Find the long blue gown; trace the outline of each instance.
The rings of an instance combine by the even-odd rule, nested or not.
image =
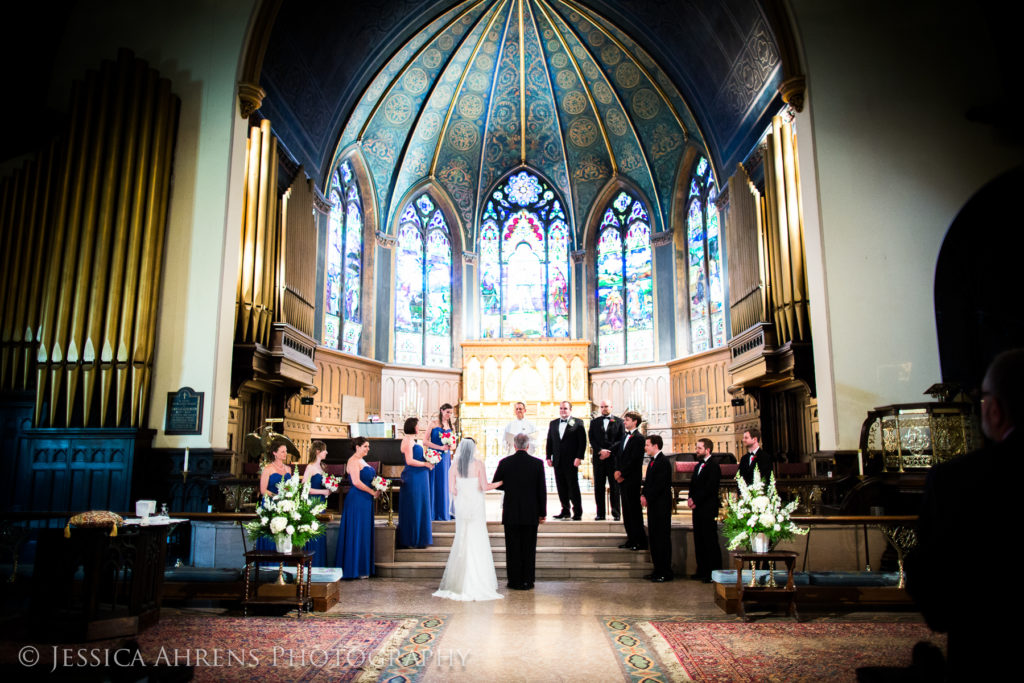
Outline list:
[[[315,554],[312,563],[314,567],[324,567],[333,566],[329,561],[327,554],[327,549],[326,534],[323,534],[318,537],[310,541],[305,545],[304,550],[311,551]],[[320,474],[314,474],[310,480],[310,488],[315,489],[323,489],[323,476]],[[325,497],[317,494],[310,494],[309,498],[311,505],[324,502]]]
[[[451,503],[448,476],[451,463],[451,451],[432,451],[443,458],[429,471],[432,495],[432,520],[447,521],[451,519]],[[451,435],[451,430],[436,427],[431,430],[429,442],[440,445],[443,434]]]
[[[279,483],[283,480],[289,480],[292,475],[290,471],[283,476],[275,472],[269,476],[267,488],[271,495],[277,495]],[[254,550],[267,551],[274,551],[276,548],[276,541],[271,537],[261,537],[255,542]],[[272,566],[267,563],[263,563],[262,566]]]
[[[374,574],[374,522],[373,511],[374,499],[369,493],[357,488],[353,485],[345,498],[340,522],[335,564],[342,569],[344,579],[353,579]],[[370,465],[365,465],[359,472],[360,481],[369,487],[375,476],[375,470]]]
[[[397,534],[397,546],[402,547],[425,547],[432,544],[432,519],[431,492],[429,474],[430,470],[424,467],[405,466],[402,473],[402,485],[400,490],[399,519]],[[421,444],[414,444],[413,449],[413,459],[425,463],[423,449]]]

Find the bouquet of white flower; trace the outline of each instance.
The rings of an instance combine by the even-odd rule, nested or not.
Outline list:
[[[308,542],[324,533],[325,527],[315,518],[326,509],[326,503],[311,503],[309,496],[309,483],[303,484],[297,468],[290,479],[281,482],[278,486],[278,493],[271,497],[265,497],[256,510],[257,518],[244,525],[250,540],[254,541],[262,537],[272,537],[278,545],[290,537],[294,547],[301,548]]]
[[[774,472],[766,486],[760,476],[760,472],[755,468],[753,482],[749,487],[738,473],[736,479],[739,491],[739,497],[730,503],[723,524],[723,532],[730,540],[728,549],[733,550],[743,544],[749,549],[753,538],[758,534],[764,534],[771,545],[794,536],[807,534],[807,530],[799,527],[789,519],[799,503],[798,498],[783,507],[776,489]]]
[[[442,459],[442,455],[438,452],[431,449],[428,449],[427,453],[424,456],[424,460],[430,464],[437,465]]]
[[[382,492],[386,491],[390,483],[389,480],[380,476],[375,476],[371,482],[371,486],[375,489]]]

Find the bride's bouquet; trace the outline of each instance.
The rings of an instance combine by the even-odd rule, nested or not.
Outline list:
[[[328,474],[324,474],[322,478],[323,487],[331,493],[336,492],[340,487],[340,480],[332,475]]]
[[[379,491],[383,492],[387,490],[390,484],[389,480],[378,475],[379,476],[375,476],[371,482],[371,487]]]

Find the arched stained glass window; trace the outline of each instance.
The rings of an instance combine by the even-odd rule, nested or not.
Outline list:
[[[653,308],[653,275],[649,217],[643,203],[628,192],[622,191],[617,194],[604,213],[597,235],[597,289],[598,343],[599,364],[603,366],[654,361]]]
[[[701,158],[691,181],[687,219],[688,273],[690,310],[691,352],[696,353],[723,345],[727,336],[724,304],[725,292],[723,276],[719,218],[715,203],[717,195],[710,166],[705,158]]]
[[[325,308],[323,342],[328,348],[338,348],[348,353],[357,354],[362,329],[360,304],[363,243],[363,215],[357,183],[350,162],[346,160],[339,165],[332,176],[328,196],[332,206],[329,216],[326,274]]]
[[[446,367],[451,365],[452,291],[452,252],[449,228],[443,213],[428,194],[423,194],[407,205],[400,218],[395,268],[396,293],[395,300],[395,362],[402,364]]]
[[[528,171],[521,171],[509,177],[490,193],[482,218],[480,236],[481,336],[486,338],[509,337],[569,337],[568,271],[569,231],[563,207],[555,192],[538,176]]]

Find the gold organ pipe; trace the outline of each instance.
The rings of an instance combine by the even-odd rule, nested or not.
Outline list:
[[[98,89],[96,85],[97,75],[93,72],[88,72],[86,79],[85,97],[86,101],[84,114],[80,121],[72,123],[80,128],[75,147],[69,150],[69,159],[75,161],[74,175],[71,181],[70,192],[59,199],[66,204],[66,238],[63,243],[63,266],[57,292],[58,297],[50,359],[50,384],[49,388],[50,402],[49,426],[57,426],[56,419],[68,350],[68,344],[71,339],[71,309],[75,288],[75,280],[80,241],[83,231],[81,221],[85,189],[89,145]]]
[[[106,144],[107,124],[110,113],[110,93],[112,85],[112,66],[104,62],[100,75],[100,98],[97,116],[90,122],[91,130],[87,152],[89,168],[86,179],[85,200],[81,225],[81,243],[77,255],[77,264],[73,297],[70,314],[71,322],[67,344],[65,367],[67,390],[65,397],[65,426],[71,426],[82,366],[88,298],[91,280],[100,273],[92,269],[97,237],[97,217],[100,187],[102,182],[100,170]]]
[[[802,341],[809,340],[810,334],[807,307],[806,266],[804,255],[804,238],[803,221],[796,142],[796,138],[790,123],[785,123],[783,127],[784,160],[786,171],[787,216],[789,220],[790,252],[793,265],[793,307],[796,326],[795,334],[797,339]]]
[[[258,342],[262,341],[262,324],[265,305],[265,270],[267,262],[267,245],[269,162],[271,139],[270,141],[269,121],[263,120],[260,127],[260,143],[259,169],[257,193],[256,240],[253,264],[253,294],[254,328],[252,340]]]
[[[775,116],[772,121],[771,147],[772,151],[771,160],[773,167],[774,201],[773,208],[776,219],[776,232],[774,242],[778,250],[778,259],[781,272],[781,301],[780,320],[784,319],[785,324],[781,326],[780,342],[793,339],[794,322],[792,307],[793,296],[792,285],[792,271],[790,255],[789,230],[786,208],[785,173],[783,158],[784,142],[781,129],[781,117]]]
[[[96,229],[96,242],[92,276],[90,282],[84,345],[82,351],[83,394],[82,398],[83,426],[90,426],[97,386],[101,371],[99,362],[103,347],[102,336],[106,295],[109,290],[113,228],[113,216],[121,140],[124,133],[123,112],[126,108],[128,66],[125,62],[126,55],[122,54],[114,74],[115,88],[113,99],[113,109],[107,128],[108,141],[100,153],[103,168],[96,176],[96,181],[100,183],[99,202]],[[105,427],[105,414],[101,412],[99,416],[99,424]]]
[[[781,296],[781,268],[779,262],[777,239],[777,215],[774,210],[776,198],[776,188],[774,180],[774,167],[771,161],[771,138],[769,137],[764,163],[765,181],[765,195],[762,202],[763,211],[762,218],[765,228],[764,233],[764,242],[766,254],[766,269],[769,274],[770,289],[768,293],[770,303],[766,318],[774,324],[780,344],[785,338],[784,321],[779,314],[782,305]]]
[[[114,210],[110,277],[107,291],[100,354],[101,371],[100,378],[100,410],[101,422],[107,419],[110,412],[110,401],[114,392],[117,369],[115,360],[118,349],[118,336],[126,275],[126,265],[128,250],[130,216],[132,209],[132,188],[136,175],[135,161],[137,152],[136,141],[139,136],[139,111],[147,92],[144,86],[145,67],[141,60],[135,60],[130,66],[130,91],[133,95],[129,101],[125,127],[124,145],[121,154],[116,206]],[[116,411],[117,401],[111,425],[121,425],[122,414]]]
[[[265,307],[261,313],[262,327],[261,341],[265,345],[269,345],[270,341],[272,323],[275,322],[277,313],[280,309],[276,306],[280,250],[279,205],[277,198],[277,182],[278,170],[276,137],[268,135],[270,141],[269,176],[266,188],[267,192],[266,233],[268,244],[267,257],[264,262],[264,293]],[[268,133],[270,129],[269,121],[265,121]]]
[[[117,348],[115,359],[115,412],[117,424],[122,425],[126,414],[131,412],[126,406],[132,374],[133,332],[136,326],[136,300],[140,285],[139,265],[141,260],[144,240],[144,223],[146,192],[150,177],[153,172],[151,160],[152,152],[151,136],[153,132],[151,122],[154,116],[158,78],[155,71],[146,69],[144,93],[142,100],[142,124],[139,129],[136,157],[137,172],[132,182],[131,199],[131,214],[129,222],[125,266],[125,280],[118,325]]]
[[[37,359],[36,400],[34,410],[34,425],[40,426],[47,387],[47,375],[52,358],[51,349],[55,336],[55,316],[62,269],[62,250],[58,247],[65,243],[68,193],[71,187],[72,170],[70,161],[77,146],[77,138],[80,133],[80,117],[84,96],[78,81],[72,83],[72,90],[68,136],[59,155],[54,157],[60,159],[60,177],[55,180],[57,192],[55,193],[56,215],[53,223],[52,244],[47,261],[46,276],[40,308]],[[52,426],[55,404],[51,400],[49,418]]]
[[[132,380],[131,425],[138,426],[143,416],[144,399],[148,392],[148,376],[152,361],[153,333],[155,322],[155,297],[160,274],[165,217],[161,215],[163,186],[167,180],[165,167],[169,163],[167,137],[177,111],[171,97],[169,80],[161,79],[157,86],[156,110],[152,136],[153,155],[152,170],[146,190],[146,199],[143,248],[139,274],[139,288],[137,297],[131,371]]]
[[[49,213],[54,186],[54,175],[56,171],[57,142],[53,140],[46,148],[36,166],[32,204],[32,217],[29,222],[29,249],[27,259],[28,271],[19,284],[23,287],[22,295],[18,297],[15,324],[16,340],[23,344],[18,351],[21,382],[18,388],[26,391],[31,385],[32,350],[39,337],[39,318],[46,258],[51,247],[48,240]]]
[[[259,179],[256,170],[259,166],[260,136],[260,128],[253,127],[250,133],[247,172],[246,197],[244,219],[242,265],[240,292],[241,309],[239,313],[238,329],[238,341],[249,341],[249,331],[252,319],[254,280],[254,263],[257,229],[256,223],[257,213],[257,195]]]

